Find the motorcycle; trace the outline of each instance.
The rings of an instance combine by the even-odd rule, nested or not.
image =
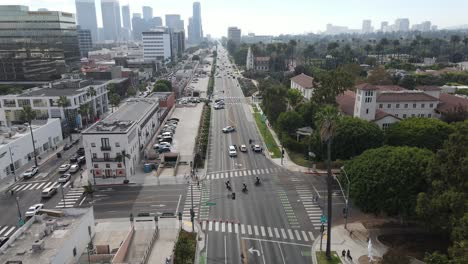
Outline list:
[[[261,184],[260,179],[259,177],[256,177],[256,180],[255,185],[260,185]]]

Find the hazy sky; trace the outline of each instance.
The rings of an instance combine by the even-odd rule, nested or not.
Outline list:
[[[253,33],[259,35],[270,34],[275,35],[283,33],[301,33],[323,31],[327,23],[346,26],[353,28],[361,28],[362,19],[371,19],[374,27],[379,28],[381,21],[389,21],[393,23],[396,18],[402,17],[409,18],[411,24],[418,23],[428,20],[442,28],[455,25],[468,24],[466,13],[468,9],[468,0],[346,0],[212,0],[200,0],[204,33],[208,33],[215,37],[225,36],[228,26],[236,26],[242,28],[242,34]],[[187,25],[189,16],[191,16],[193,0],[120,0],[121,5],[130,3],[131,13],[137,12],[141,13],[141,6],[148,5],[152,7],[154,16],[163,16],[170,13],[181,15]],[[0,4],[19,4],[28,5],[30,9],[45,8],[75,13],[75,0],[0,0]],[[98,16],[98,24],[102,25],[101,19],[100,0],[96,0],[96,5]]]

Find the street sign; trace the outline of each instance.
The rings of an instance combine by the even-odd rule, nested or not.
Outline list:
[[[320,219],[321,223],[324,223],[322,224],[327,223],[327,219],[326,215],[321,215]]]
[[[19,226],[22,227],[25,223],[24,219],[20,219],[19,222]]]
[[[207,201],[206,206],[214,206],[217,204],[213,202],[208,202]]]

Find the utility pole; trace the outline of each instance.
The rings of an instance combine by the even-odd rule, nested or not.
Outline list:
[[[12,156],[13,154],[12,155],[10,144],[8,144],[8,146],[10,154],[10,160],[11,164],[10,165],[10,170],[13,172],[14,178],[15,183],[17,180],[15,169],[15,168]]]
[[[350,190],[350,181],[348,176],[345,170],[344,166],[342,166],[341,169],[344,173],[345,176],[347,180],[347,195],[345,207],[345,229],[347,229],[347,225],[349,214],[349,208]]]
[[[35,166],[38,167],[37,159],[37,155],[36,150],[34,137],[33,133],[32,126],[31,122],[29,122],[29,125],[31,136],[33,148],[33,152],[34,156]]]
[[[332,190],[331,192],[332,184],[331,159],[331,139],[330,137],[327,141],[327,195],[327,215],[328,213],[327,232],[326,253],[327,259],[331,259],[331,233],[332,211]]]
[[[60,184],[61,192],[62,193],[63,207],[64,209],[66,207],[66,203],[64,195],[63,186],[63,184]]]
[[[283,165],[284,152],[283,141],[284,143],[283,136],[283,132],[281,132],[281,165]]]
[[[194,231],[194,218],[195,214],[194,210],[193,193],[193,184],[191,184],[191,213],[190,211],[191,215],[192,231],[193,233]]]
[[[18,211],[19,220],[19,224],[21,222],[22,218],[22,216],[19,204],[19,197],[16,196],[15,199]]]

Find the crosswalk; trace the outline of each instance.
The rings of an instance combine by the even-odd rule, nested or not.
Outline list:
[[[191,199],[191,187],[193,184],[193,205],[195,209],[196,215],[198,215],[198,210],[200,203],[202,192],[202,186],[195,183],[190,183],[187,188],[187,193],[184,206],[183,213],[183,218],[187,218],[190,219],[190,210],[192,206]]]
[[[314,193],[308,188],[310,187],[300,185],[296,185],[295,187],[299,197],[304,207],[310,221],[315,229],[320,229],[321,224],[320,219],[323,212],[319,205],[317,201],[314,201]]]
[[[7,237],[11,236],[18,227],[14,226],[0,226],[0,237]]]
[[[311,231],[307,231],[296,229],[292,229],[271,227],[263,226],[251,225],[236,223],[229,222],[211,221],[206,220],[201,222],[202,231],[213,232],[231,233],[238,234],[259,237],[268,238],[309,242],[314,241],[315,237]]]
[[[236,170],[232,171],[216,172],[208,174],[207,174],[205,179],[209,180],[213,180],[229,178],[236,177],[251,176],[266,175],[274,173],[281,171],[281,168],[275,168],[277,167],[273,168],[252,169],[246,170]]]
[[[69,208],[74,207],[79,200],[82,196],[84,192],[84,189],[80,187],[78,188],[72,188],[64,195],[64,199],[63,197],[55,208]]]
[[[60,185],[60,183],[56,182],[50,182],[47,181],[43,182],[35,182],[19,184],[15,186],[10,190],[13,190],[15,192],[25,191],[32,190],[42,190],[49,187],[59,187]]]

